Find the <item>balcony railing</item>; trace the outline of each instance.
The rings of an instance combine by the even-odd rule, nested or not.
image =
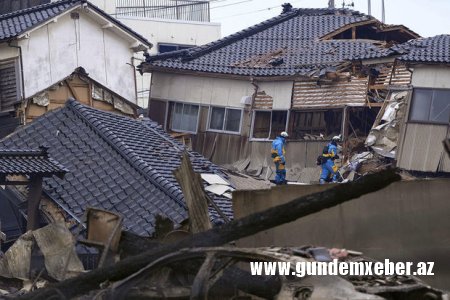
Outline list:
[[[125,16],[129,16],[149,18],[169,19],[189,21],[210,22],[210,12],[209,1],[177,0],[116,0],[116,14],[118,17]]]

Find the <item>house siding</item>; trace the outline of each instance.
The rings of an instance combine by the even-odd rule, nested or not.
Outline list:
[[[153,75],[151,90],[151,98],[162,99],[173,101],[192,103],[196,103],[204,105],[215,105],[242,108],[245,105],[240,103],[243,96],[252,96],[254,92],[254,88],[249,81],[226,79],[166,73],[155,72]]]
[[[246,106],[240,102],[243,96],[254,96],[255,88],[259,91],[253,104],[253,109],[271,109],[288,110],[291,106],[293,85],[294,81],[258,82],[254,85],[249,81],[165,73],[154,71],[151,92],[151,98],[149,106],[150,116],[156,117],[165,114],[162,102],[168,102],[172,101],[197,104],[201,106],[197,133],[192,136],[192,148],[217,164],[232,164],[240,160],[250,159],[249,169],[262,171],[274,167],[270,155],[271,141],[250,141],[252,118],[251,106]],[[208,114],[209,105],[214,105],[243,108],[242,123],[240,134],[233,134],[212,132],[207,130]],[[322,150],[327,141],[289,141],[287,148],[287,169],[311,167],[317,167],[315,163],[317,156]],[[263,91],[266,99],[271,98],[270,103],[258,101],[258,97]],[[165,129],[169,128],[168,120],[166,119]]]
[[[404,169],[409,170],[428,172],[450,172],[450,159],[443,149],[442,142],[443,140],[450,137],[450,125],[443,125],[412,123],[408,122],[409,116],[406,114],[402,128],[401,135],[403,136],[397,157],[397,166]],[[439,66],[416,66],[412,78],[412,84],[414,87],[437,88],[441,88],[450,89],[450,68]],[[409,112],[412,98],[410,97],[407,108],[407,112]]]
[[[71,74],[75,68],[82,66],[92,78],[126,99],[135,103],[136,97],[134,74],[134,68],[130,65],[133,52],[130,48],[129,41],[108,29],[102,29],[100,25],[84,12],[79,11],[79,19],[72,19],[70,13],[66,14],[30,33],[30,37],[19,41],[18,44],[22,49],[24,69],[25,96],[31,96]]]

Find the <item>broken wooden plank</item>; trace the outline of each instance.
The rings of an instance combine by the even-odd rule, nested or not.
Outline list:
[[[450,139],[447,139],[443,141],[444,145],[444,147],[446,151],[450,158]]]
[[[192,236],[175,243],[167,244],[151,249],[140,254],[123,260],[114,265],[94,270],[79,276],[21,296],[16,299],[32,299],[37,300],[63,296],[67,298],[71,298],[99,288],[101,283],[108,281],[117,281],[125,278],[137,272],[152,262],[170,253],[184,248],[220,246],[229,242],[243,238],[282,224],[288,223],[303,217],[357,198],[365,194],[371,193],[382,189],[394,182],[398,181],[402,178],[391,169],[363,177],[357,181],[339,185],[321,192],[297,198],[285,204],[271,208],[259,213],[255,213],[243,218]]]
[[[39,206],[41,198],[42,192],[42,188],[43,178],[40,176],[32,176],[31,181],[29,187],[29,192],[27,202],[27,231],[34,230],[39,228]]]
[[[203,188],[202,180],[199,174],[194,172],[187,152],[183,152],[180,166],[173,172],[175,177],[180,185],[188,208],[190,230],[193,234],[211,229],[211,224],[208,209],[208,198]]]

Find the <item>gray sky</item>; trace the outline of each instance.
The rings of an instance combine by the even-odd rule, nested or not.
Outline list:
[[[218,22],[222,24],[222,36],[225,36],[280,14],[281,10],[281,4],[289,2],[296,8],[300,7],[305,8],[312,8],[327,7],[328,0],[217,0],[211,0],[211,22]],[[424,37],[433,36],[439,34],[450,34],[450,0],[385,0],[386,14],[386,24],[403,24]],[[372,4],[372,15],[381,21],[381,0],[371,0]],[[364,13],[368,12],[368,0],[353,0],[355,6],[353,9]],[[343,0],[335,0],[336,7],[341,7]],[[351,0],[347,0],[346,3],[351,3]]]

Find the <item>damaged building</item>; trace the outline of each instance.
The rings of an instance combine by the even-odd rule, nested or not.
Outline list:
[[[140,235],[149,236],[155,233],[155,219],[159,216],[170,221],[172,228],[179,228],[187,224],[188,213],[182,190],[173,173],[180,164],[180,156],[186,149],[163,131],[156,123],[147,119],[135,120],[129,117],[102,111],[83,105],[73,100],[68,100],[64,107],[49,112],[13,133],[0,143],[0,147],[8,149],[34,149],[45,144],[48,148],[48,154],[67,168],[67,174],[62,178],[52,176],[43,180],[43,189],[40,207],[47,222],[65,222],[69,228],[83,221],[83,214],[88,207],[94,207],[122,215],[124,229]],[[224,192],[232,187],[226,187],[222,193],[215,192],[211,182],[220,180],[222,185],[230,185],[225,174],[214,165],[197,153],[189,152],[189,156],[195,172],[202,173],[206,190],[213,190],[208,194],[215,204],[214,208],[210,207],[210,218],[214,224],[223,224],[223,214],[228,220],[233,217],[230,194]],[[9,201],[7,197],[1,201]]]
[[[136,53],[146,50],[152,46],[146,39],[85,0],[74,1],[60,0],[0,15],[0,138],[11,132],[20,124],[25,124],[33,118],[62,105],[67,98],[56,93],[68,94],[59,88],[64,85],[70,96],[91,106],[100,108],[113,106],[116,111],[129,114],[136,106],[136,76],[133,58]],[[80,74],[80,66],[84,71],[83,77],[89,76],[89,82],[84,78],[85,83],[68,80],[74,72]],[[78,85],[85,85],[89,91],[79,91]],[[108,91],[107,95],[103,95],[103,90]],[[103,103],[98,102],[100,96]]]
[[[192,148],[219,164],[241,163],[240,169],[246,169],[256,175],[264,175],[265,167],[271,165],[269,154],[270,141],[282,131],[287,131],[290,136],[287,150],[287,168],[291,170],[315,166],[316,158],[329,138],[342,133],[346,141],[344,151],[349,151],[363,143],[372,126],[382,104],[367,95],[371,83],[369,74],[355,75],[351,61],[357,55],[368,49],[377,50],[418,37],[416,33],[403,26],[386,25],[370,16],[346,9],[295,9],[286,4],[281,15],[204,46],[149,57],[140,67],[142,72],[152,72],[151,96],[149,102],[149,116],[170,132],[184,133],[192,138]]]
[[[380,81],[389,78],[386,85],[375,87],[383,91],[384,96],[382,110],[379,117],[373,127],[367,143],[375,151],[382,155],[395,159],[398,167],[406,170],[435,173],[440,172],[450,172],[450,160],[441,142],[449,138],[450,130],[450,35],[439,35],[433,37],[416,39],[382,50],[369,51],[360,57],[358,68],[372,74],[373,81]],[[391,66],[391,70],[386,75],[382,75],[387,66]],[[411,73],[406,81],[406,72]]]

